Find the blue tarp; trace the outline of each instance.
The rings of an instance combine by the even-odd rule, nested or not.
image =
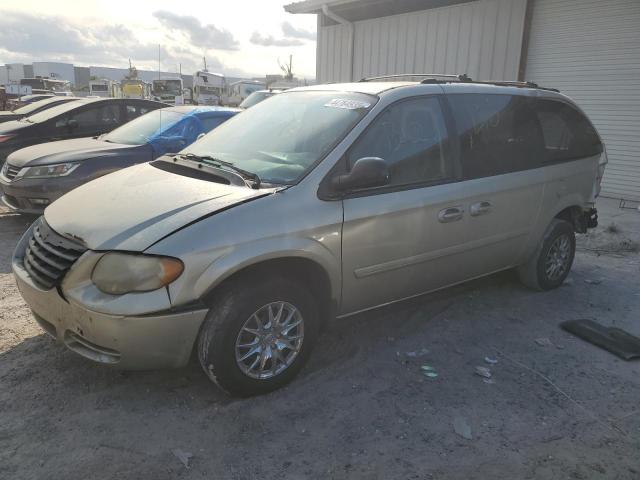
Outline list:
[[[199,113],[211,111],[206,109],[195,109],[183,115],[177,122],[170,124],[165,124],[160,128],[150,137],[148,142],[158,155],[177,152],[194,142],[201,133],[208,133],[203,123],[199,117]]]

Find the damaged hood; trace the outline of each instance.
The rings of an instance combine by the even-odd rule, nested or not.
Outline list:
[[[203,217],[246,201],[271,194],[273,189],[256,190],[245,187],[232,186],[184,176],[162,170],[146,163],[118,171],[88,183],[68,193],[46,208],[44,216],[49,226],[59,234],[83,244],[91,250],[117,250],[142,251],[178,229]]]

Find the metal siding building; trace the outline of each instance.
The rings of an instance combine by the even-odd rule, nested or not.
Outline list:
[[[605,141],[609,160],[602,187],[604,195],[619,198],[640,200],[640,0],[538,0],[534,2],[526,66],[526,79],[545,85],[554,86],[574,99],[586,111]]]
[[[555,87],[575,99],[592,119],[605,141],[610,162],[603,181],[603,195],[640,201],[640,0],[466,0],[307,0],[285,6],[290,13],[317,13],[318,20],[316,78],[319,83],[356,80],[368,76],[407,73],[465,73],[477,80],[530,80],[545,86]]]

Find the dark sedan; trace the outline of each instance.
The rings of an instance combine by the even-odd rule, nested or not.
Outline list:
[[[85,98],[65,103],[18,120],[0,123],[0,167],[9,154],[19,149],[32,145],[59,140],[96,136],[110,131],[147,112],[166,106],[162,103],[148,100],[103,98],[97,99],[89,99]]]
[[[39,100],[25,105],[10,111],[0,111],[0,123],[2,123],[13,120],[17,120],[32,115],[61,104],[71,102],[79,99],[78,97],[52,96],[52,97]]]
[[[48,204],[69,191],[100,176],[139,163],[150,161],[166,153],[178,152],[240,111],[232,108],[212,107],[179,106],[160,109],[146,114],[102,136],[60,141],[28,147],[12,153],[8,158],[0,174],[0,189],[3,203],[13,210],[22,213],[40,214]]]

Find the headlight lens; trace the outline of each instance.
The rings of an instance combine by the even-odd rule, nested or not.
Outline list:
[[[171,283],[180,276],[184,268],[183,263],[177,258],[119,253],[106,253],[98,262],[94,268],[92,275],[92,280],[97,287],[106,294],[120,295],[132,292],[142,292],[156,290]]]
[[[29,178],[36,177],[41,178],[67,176],[81,164],[77,162],[70,162],[68,163],[56,164],[30,167],[29,166],[21,176],[23,178]]]

